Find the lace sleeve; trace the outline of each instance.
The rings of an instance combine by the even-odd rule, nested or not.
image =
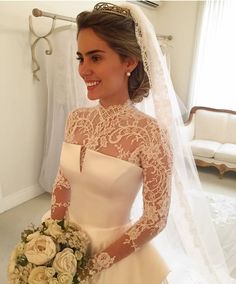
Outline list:
[[[70,185],[68,181],[64,175],[60,167],[59,168],[53,187],[53,190],[51,202],[51,218],[53,219],[60,220],[64,218],[65,218],[67,211],[68,206],[69,208],[70,202]],[[65,141],[69,140],[70,134],[71,136],[71,127],[72,115],[71,113],[68,117],[65,128]]]
[[[88,269],[87,273],[91,276],[109,267],[114,263],[124,258],[150,240],[161,231],[165,227],[168,215],[170,203],[171,174],[172,170],[172,153],[168,142],[168,138],[165,131],[160,130],[156,125],[152,124],[152,126],[149,130],[148,138],[145,137],[145,145],[143,145],[141,153],[141,163],[143,170],[143,213],[139,220],[135,223],[117,240],[104,250],[95,255],[90,261],[88,265]]]
[[[70,202],[70,185],[69,183],[63,175],[61,170],[59,169],[53,188],[52,198],[51,203],[51,218],[54,219],[59,220],[63,219],[66,215],[68,206],[69,206]]]

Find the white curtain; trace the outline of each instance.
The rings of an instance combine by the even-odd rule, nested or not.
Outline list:
[[[204,1],[200,3],[198,30],[196,40],[196,46],[195,55],[190,93],[189,108],[195,105],[207,106],[217,108],[231,109],[236,110],[236,90],[235,77],[236,55],[235,51],[236,47],[235,27],[236,25],[236,1],[232,0],[223,0],[221,1]]]
[[[83,82],[77,71],[76,53],[77,49],[76,44],[76,25],[68,25],[55,29],[51,37],[49,38],[53,48],[53,52],[52,55],[46,57],[45,61],[47,90],[48,90],[47,96],[48,100],[47,105],[46,134],[45,132],[44,154],[39,181],[40,184],[46,191],[51,192],[57,171],[59,163],[61,149],[64,133],[65,122],[69,112],[81,105],[89,105],[89,103],[86,99],[86,87]],[[41,49],[41,53],[45,52]]]

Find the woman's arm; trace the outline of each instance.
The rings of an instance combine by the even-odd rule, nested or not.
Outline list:
[[[169,210],[170,202],[171,175],[172,167],[172,155],[167,136],[165,131],[159,129],[156,124],[152,129],[148,139],[145,139],[145,145],[143,148],[141,155],[141,162],[143,170],[143,201],[144,209],[141,218],[117,240],[101,252],[98,253],[89,261],[87,270],[84,271],[82,278],[86,278],[86,274],[91,276],[99,272],[126,257],[146,243],[163,230],[166,224]]]
[[[70,185],[68,181],[63,174],[62,170],[61,169],[59,165],[59,169],[53,186],[53,190],[51,202],[51,218],[57,220],[61,220],[65,218],[66,216],[67,210],[70,204],[70,196],[71,190]],[[70,114],[66,122],[64,138],[66,142],[72,134],[72,114]]]
[[[53,189],[51,204],[51,218],[55,220],[61,220],[65,218],[67,211],[68,206],[69,208],[70,202],[70,185],[66,178],[64,176],[62,172],[59,167],[59,170],[54,184]]]

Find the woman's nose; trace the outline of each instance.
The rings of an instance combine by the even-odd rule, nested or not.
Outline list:
[[[85,62],[79,64],[78,70],[81,77],[85,77],[92,74],[92,70],[90,66],[87,62],[83,61]]]

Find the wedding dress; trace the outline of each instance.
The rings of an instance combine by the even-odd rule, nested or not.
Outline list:
[[[133,251],[130,255],[113,264],[96,275],[92,283],[101,284],[131,284],[146,283],[153,284],[164,283],[169,269],[163,258],[152,244],[147,241],[164,228],[167,220],[170,198],[171,160],[171,153],[166,135],[158,126],[155,120],[137,109],[129,100],[124,104],[105,108],[100,105],[90,108],[77,109],[69,116],[66,127],[65,138],[62,148],[59,171],[55,182],[52,201],[52,216],[57,216],[66,211],[69,219],[81,225],[91,238],[92,248],[92,254],[97,254],[102,258],[96,265],[106,266],[107,264],[100,252],[119,239],[118,249],[112,252],[112,258],[119,258],[119,253],[123,254],[122,250]],[[142,186],[144,207],[142,216],[134,223],[130,218],[131,208],[137,194]]]

